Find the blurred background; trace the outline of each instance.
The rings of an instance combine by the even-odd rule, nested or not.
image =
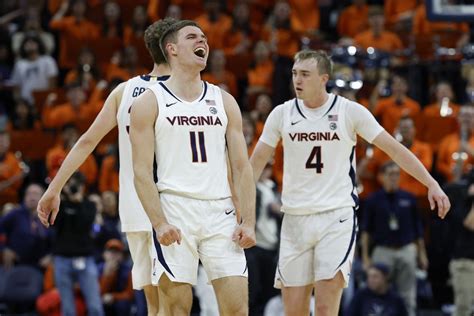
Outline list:
[[[69,286],[74,289],[77,315],[91,314],[91,302],[79,289],[99,286],[102,306],[94,306],[109,315],[147,315],[143,294],[131,289],[130,274],[131,264],[117,212],[118,172],[117,131],[108,134],[66,187],[63,203],[78,201],[81,207],[66,213],[55,229],[45,229],[36,218],[36,206],[44,188],[55,175],[66,155],[100,110],[107,95],[120,83],[134,76],[148,73],[153,65],[143,40],[144,31],[149,24],[164,17],[195,20],[207,35],[211,52],[202,78],[228,91],[237,99],[242,111],[244,132],[250,155],[259,138],[266,118],[274,107],[293,97],[291,78],[292,57],[300,48],[325,49],[336,63],[327,90],[358,102],[369,109],[383,126],[416,155],[448,192],[454,207],[444,222],[430,211],[425,187],[389,162],[386,155],[360,139],[357,148],[357,177],[361,203],[358,213],[360,227],[359,246],[353,264],[352,279],[341,304],[341,315],[404,315],[404,308],[409,315],[471,315],[474,302],[474,212],[471,208],[474,194],[474,174],[471,170],[474,159],[474,47],[472,28],[474,12],[471,1],[425,0],[228,0],[1,0],[0,7],[0,314],[60,315],[58,287]],[[257,247],[248,251],[251,315],[282,315],[281,298],[273,286],[281,218],[279,207],[283,162],[281,145],[257,184]],[[83,256],[92,257],[92,261],[76,261],[76,268],[84,271],[80,284],[65,285],[67,273],[51,259],[79,247]],[[216,315],[215,299],[203,277],[195,292],[193,315]],[[86,277],[89,265],[98,267],[99,276]]]

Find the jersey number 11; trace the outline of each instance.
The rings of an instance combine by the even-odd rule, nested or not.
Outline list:
[[[190,142],[192,153],[192,162],[195,163],[200,162],[204,163],[207,162],[207,156],[206,152],[205,143],[204,132],[202,131],[197,132],[197,138],[196,136],[196,132],[192,131],[190,131]],[[198,145],[199,147],[199,151],[201,159],[199,162],[198,151]]]

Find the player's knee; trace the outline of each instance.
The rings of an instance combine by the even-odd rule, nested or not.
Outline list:
[[[316,305],[316,309],[315,311],[317,316],[330,316],[331,308],[329,304],[320,300],[318,301],[317,299]]]

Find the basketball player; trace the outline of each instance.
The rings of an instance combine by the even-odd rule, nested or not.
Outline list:
[[[282,288],[285,315],[308,315],[310,297],[314,288],[316,299],[316,315],[337,315],[343,287],[347,286],[353,257],[357,227],[355,211],[358,206],[355,178],[355,147],[357,134],[388,154],[394,161],[428,188],[431,208],[438,206],[438,215],[443,219],[451,206],[448,199],[438,184],[413,154],[383,130],[368,110],[359,104],[326,92],[326,86],[332,70],[332,62],[324,51],[304,50],[295,55],[292,73],[296,98],[277,106],[271,113],[266,121],[262,135],[251,158],[255,182],[259,177],[264,167],[270,159],[279,140],[283,140],[284,154],[284,170],[282,200],[282,209],[284,216],[281,232],[280,256],[274,286]]]
[[[189,315],[192,303],[191,285],[196,283],[198,264],[200,259],[216,293],[220,315],[248,315],[248,292],[246,260],[243,249],[255,246],[255,186],[245,144],[239,107],[233,97],[218,87],[201,80],[200,72],[205,68],[209,52],[207,39],[197,24],[191,21],[180,21],[173,25],[163,36],[161,45],[172,71],[169,81],[151,87],[136,99],[132,107],[130,131],[136,191],[150,219],[160,245],[158,252],[160,263],[159,279],[160,313],[167,315]],[[228,157],[237,200],[241,208],[242,223],[237,224],[227,173],[227,161]],[[157,185],[153,180],[153,157],[155,153],[157,161]]]
[[[135,77],[116,87],[111,93],[105,102],[103,108],[91,126],[79,140],[69,153],[38,204],[38,215],[44,225],[48,226],[53,224],[59,210],[60,193],[64,185],[73,173],[83,162],[107,133],[118,125],[119,136],[119,157],[120,161],[119,182],[120,189],[119,196],[119,213],[123,232],[126,232],[130,251],[133,260],[132,279],[134,289],[143,289],[147,300],[148,315],[158,315],[158,298],[157,287],[153,286],[152,277],[154,267],[157,263],[157,256],[152,237],[152,229],[151,224],[142,207],[135,190],[133,183],[133,173],[130,141],[128,132],[130,119],[129,114],[133,100],[150,86],[169,77],[170,69],[161,51],[159,40],[164,31],[177,21],[173,19],[164,19],[154,23],[147,28],[144,38],[147,47],[154,61],[154,67],[150,74]]]

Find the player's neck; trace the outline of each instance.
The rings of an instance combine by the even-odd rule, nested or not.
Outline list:
[[[200,96],[203,88],[202,83],[201,77],[199,72],[195,73],[177,70],[172,72],[171,77],[167,80],[166,85],[180,98],[186,101],[190,101],[194,100]]]
[[[324,105],[327,101],[329,97],[328,93],[327,92],[323,92],[323,93],[317,95],[312,98],[304,100],[304,105],[309,108],[318,108]]]
[[[171,72],[170,68],[168,64],[159,64],[161,65],[154,64],[154,66],[152,70],[148,75],[158,77],[170,75]]]

